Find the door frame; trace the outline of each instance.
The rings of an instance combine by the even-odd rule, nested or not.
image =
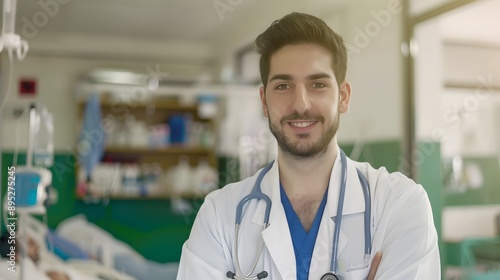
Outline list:
[[[417,177],[417,166],[415,162],[415,153],[417,149],[416,143],[415,104],[415,71],[414,58],[412,54],[412,49],[414,33],[415,29],[418,24],[428,20],[433,19],[446,13],[475,2],[479,2],[481,0],[455,0],[441,5],[416,15],[411,15],[410,10],[410,0],[403,1],[404,14],[403,41],[402,49],[406,49],[406,53],[403,53],[403,60],[405,72],[403,78],[403,83],[406,93],[403,98],[404,118],[403,154],[406,158],[408,163],[407,170],[403,170],[411,178],[415,180]]]

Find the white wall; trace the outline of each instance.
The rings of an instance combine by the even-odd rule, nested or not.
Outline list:
[[[448,207],[443,209],[443,222],[442,226],[443,232],[443,239],[446,241],[452,241],[457,242],[469,237],[496,237],[495,220],[496,216],[500,214],[500,205],[485,205],[483,206],[464,206]]]
[[[455,1],[456,0],[410,0],[410,14],[414,16],[422,14],[426,12],[442,5],[448,3]]]
[[[440,19],[435,19],[418,25],[415,32],[416,43],[418,50],[415,56],[415,86],[416,128],[417,138],[423,140],[429,140],[441,142],[442,146],[441,152],[444,157],[450,157],[457,154],[479,156],[494,156],[500,151],[497,138],[498,128],[494,113],[498,106],[497,93],[491,87],[500,85],[500,70],[497,66],[500,62],[500,48],[471,46],[448,43],[442,37],[440,27]],[[446,87],[446,85],[464,85],[472,88],[461,88]]]
[[[500,85],[500,46],[485,46],[469,44],[451,43],[444,43],[443,59],[444,67],[444,82],[457,82],[474,86],[480,86],[481,84]]]
[[[143,61],[163,62],[167,61],[180,64],[207,64],[213,61],[213,51],[210,43],[205,43],[175,40],[165,40],[114,36],[75,34],[61,34],[45,33],[28,40],[30,48],[29,54],[34,56],[45,55],[49,55],[61,57],[72,57],[102,59],[106,60],[115,59],[126,61]]]
[[[418,51],[414,54],[415,60],[415,108],[416,136],[418,140],[430,140],[439,142],[444,136],[445,124],[442,116],[441,105],[441,98],[443,91],[443,72],[442,43],[439,25],[439,20],[433,19],[420,24],[415,28],[415,40]]]
[[[405,91],[403,87],[403,63],[400,48],[402,40],[402,19],[403,13],[401,2],[396,0],[358,1],[349,2],[341,14],[342,30],[340,31],[349,47],[350,51],[347,79],[351,82],[353,89],[350,111],[346,114],[342,121],[339,136],[339,142],[362,140],[368,141],[387,140],[401,140],[403,136],[403,97]]]
[[[500,99],[499,92],[492,92],[482,95],[478,95],[475,89],[446,89],[442,94],[440,111],[445,121],[443,127],[446,135],[442,139],[442,144],[441,153],[444,158],[450,158],[455,155],[478,157],[496,157],[500,151],[500,140],[498,137],[500,130],[500,123],[495,113],[500,107]]]

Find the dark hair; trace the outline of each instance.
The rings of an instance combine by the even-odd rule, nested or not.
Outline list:
[[[336,33],[322,20],[314,16],[308,14],[293,12],[280,19],[273,22],[270,27],[255,39],[255,47],[257,51],[261,56],[260,61],[260,73],[262,82],[265,89],[269,76],[271,56],[283,46],[304,43],[315,43],[327,49],[332,54],[332,68],[339,86],[345,79],[347,68],[347,51],[341,36]]]

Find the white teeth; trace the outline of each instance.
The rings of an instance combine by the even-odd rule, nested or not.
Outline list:
[[[290,123],[292,126],[299,127],[306,127],[311,125],[315,122],[292,122]]]

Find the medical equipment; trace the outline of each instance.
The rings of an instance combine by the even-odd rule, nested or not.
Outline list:
[[[18,167],[16,171],[16,191],[15,195],[16,205],[16,210],[18,213],[39,214],[43,214],[45,213],[48,200],[48,189],[52,180],[52,175],[49,170],[42,168]]]
[[[248,280],[265,279],[268,275],[268,271],[263,271],[252,277],[251,276],[255,270],[260,256],[262,252],[264,243],[262,241],[256,258],[252,268],[248,274],[243,274],[241,270],[238,253],[239,228],[243,217],[243,208],[245,204],[253,199],[263,199],[266,204],[266,209],[264,217],[264,229],[268,227],[271,208],[271,200],[266,194],[262,193],[261,186],[262,179],[271,168],[274,162],[274,160],[262,170],[258,176],[252,192],[241,200],[237,206],[235,226],[234,249],[233,254],[235,258],[236,269],[236,273],[229,271],[225,274],[229,279]],[[337,212],[335,219],[335,223],[331,261],[330,272],[325,273],[320,280],[342,280],[343,278],[336,274],[338,267],[338,249],[340,232],[347,179],[347,162],[345,153],[340,148],[341,170],[341,178],[340,191]],[[360,170],[357,170],[359,180],[363,189],[365,203],[364,222],[365,251],[364,258],[364,268],[368,267],[371,256],[371,230],[370,226],[371,208],[371,202],[369,185],[367,180]]]
[[[37,111],[50,115],[45,107],[31,104],[29,108],[29,129],[27,154],[25,166],[15,166],[15,181],[14,191],[12,194],[15,199],[15,208],[17,213],[36,214],[44,214],[48,203],[49,193],[49,187],[52,181],[52,174],[48,169],[37,166],[32,166],[35,142],[35,138],[39,136],[40,126],[43,121],[38,115]],[[49,158],[54,155],[46,155],[46,160],[53,162]],[[48,141],[52,142],[52,138]],[[50,142],[49,146],[53,146]]]
[[[19,166],[14,162],[12,169],[14,180],[11,188],[10,183],[6,197],[5,210],[8,210],[9,219],[4,211],[4,221],[10,220],[14,227],[10,230],[14,232],[17,218],[19,224],[17,230],[19,234],[18,241],[22,245],[21,250],[21,255],[26,259],[27,238],[24,237],[24,222],[30,214],[45,214],[49,199],[49,191],[52,180],[52,173],[45,168],[32,166],[35,138],[40,130],[40,116],[37,116],[37,104],[31,104],[29,108],[29,120],[28,143],[26,161],[26,166]],[[20,276],[22,280],[26,279],[25,268],[26,262],[22,262]],[[50,115],[44,107],[40,107],[46,116]],[[46,163],[49,159],[47,155],[43,155]],[[51,138],[49,138],[48,146],[52,146]],[[14,217],[17,213],[18,218]]]
[[[28,50],[28,45],[26,41],[22,40],[19,35],[15,34],[15,20],[16,12],[17,0],[4,0],[3,11],[3,18],[2,33],[0,39],[0,53],[4,48],[11,52],[14,50],[16,51],[16,55],[19,60],[23,60]]]

